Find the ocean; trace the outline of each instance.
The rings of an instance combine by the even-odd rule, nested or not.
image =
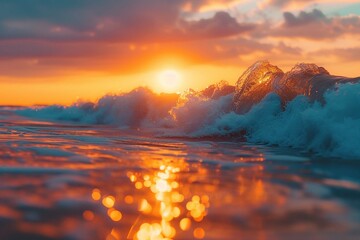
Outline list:
[[[360,239],[360,85],[357,80],[331,76],[323,69],[312,65],[299,65],[286,74],[266,63],[256,63],[240,78],[236,86],[221,82],[201,91],[190,90],[182,94],[157,94],[146,88],[138,88],[128,93],[104,96],[96,102],[77,102],[70,106],[0,107],[0,240],[37,239],[95,240],[144,239],[300,239]]]
[[[359,160],[333,157],[323,157],[318,154],[293,148],[281,147],[270,144],[252,144],[237,138],[194,138],[157,136],[134,129],[126,130],[104,125],[74,124],[45,121],[36,121],[18,115],[14,109],[6,107],[1,109],[0,137],[0,239],[151,239],[171,238],[176,239],[357,239],[360,233],[360,187]]]

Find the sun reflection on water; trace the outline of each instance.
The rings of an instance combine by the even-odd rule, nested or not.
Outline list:
[[[120,240],[110,230],[116,230],[122,233],[121,239],[189,239],[220,238],[232,235],[237,223],[231,220],[218,219],[213,216],[230,216],[237,215],[243,217],[248,213],[262,207],[266,203],[270,202],[275,205],[280,206],[284,204],[284,197],[280,194],[269,194],[268,185],[264,180],[264,165],[252,163],[236,168],[236,175],[232,169],[232,174],[228,174],[227,169],[221,169],[221,165],[214,167],[198,162],[189,161],[187,157],[181,157],[181,152],[176,154],[163,151],[140,155],[141,161],[140,167],[128,170],[122,174],[121,186],[112,186],[108,189],[101,191],[97,188],[92,189],[91,198],[100,204],[110,223],[107,232],[109,239]],[[246,216],[247,224],[255,229],[262,229],[266,225],[260,215]],[[210,228],[214,223],[221,224],[223,230],[215,230]],[[256,162],[263,161],[263,155],[256,155]],[[210,208],[212,217],[207,218]],[[259,235],[264,233],[259,230]],[[226,185],[222,184],[226,180]],[[91,218],[90,214],[87,218]]]
[[[33,128],[27,132],[11,130],[6,123],[0,129],[4,134],[0,138],[1,172],[0,239],[84,239],[89,240],[104,239],[109,240],[132,239],[230,239],[240,236],[245,239],[288,239],[294,236],[300,239],[307,239],[321,231],[325,239],[348,237],[347,233],[358,231],[358,220],[354,206],[339,201],[353,203],[360,188],[356,180],[339,179],[337,175],[322,175],[332,171],[336,165],[332,161],[330,165],[322,161],[292,162],[281,155],[279,160],[264,159],[272,152],[262,153],[268,147],[239,146],[238,144],[207,141],[184,142],[170,139],[162,140],[120,137],[112,129],[101,128],[97,131],[58,125],[52,130],[47,127]],[[341,164],[341,170],[353,177],[353,166],[345,168]],[[114,136],[111,140],[102,142],[102,136]],[[324,171],[320,174],[317,170],[321,167]],[[66,137],[75,134],[75,138]]]
[[[223,191],[219,180],[222,176],[221,172],[214,171],[218,176],[211,176],[211,172],[205,166],[195,163],[190,163],[186,160],[181,158],[151,158],[144,156],[142,169],[127,171],[125,179],[130,185],[122,185],[126,189],[116,190],[112,187],[117,193],[112,193],[95,188],[92,191],[91,196],[93,200],[100,203],[108,218],[114,225],[107,239],[120,240],[120,227],[123,238],[143,240],[184,238],[201,239],[206,237],[206,230],[210,225],[205,220],[212,202],[214,209],[222,209],[224,214],[231,214],[234,210],[240,212],[255,208],[262,205],[269,197],[265,188],[263,180],[263,166],[257,165],[245,168],[239,168],[237,176],[233,180],[238,184],[232,185],[234,192]],[[86,221],[91,221],[95,218],[94,213],[84,212],[83,217]],[[256,224],[255,228],[260,227],[264,224],[253,219],[250,224]],[[212,231],[212,236],[222,237],[221,231]],[[237,210],[231,208],[234,204],[238,206]],[[273,201],[280,196],[272,196]],[[193,169],[196,174],[190,174]],[[281,203],[277,200],[276,204]]]
[[[175,165],[172,161],[168,163],[159,164],[151,174],[133,171],[127,171],[127,177],[133,185],[134,196],[129,194],[121,198],[117,198],[113,195],[103,194],[98,188],[94,188],[91,194],[92,199],[100,203],[107,210],[107,214],[110,220],[121,223],[124,214],[120,209],[116,209],[117,202],[122,201],[127,204],[137,204],[138,217],[129,230],[127,237],[129,239],[137,239],[142,240],[147,239],[151,240],[156,239],[173,239],[180,231],[185,232],[192,231],[193,238],[200,239],[205,238],[205,230],[199,225],[204,219],[210,206],[210,200],[208,195],[192,194],[188,187],[179,183],[178,179],[178,175],[186,165],[184,161],[177,161]],[[94,219],[94,213],[86,210],[83,214],[84,219],[90,221]],[[115,234],[113,228],[107,239],[120,239],[120,233]],[[140,192],[141,198],[135,198],[136,191]]]
[[[181,193],[179,188],[180,184],[177,180],[177,175],[181,170],[179,166],[176,166],[161,164],[153,175],[146,175],[142,176],[142,185],[150,192],[155,201],[149,202],[152,200],[142,199],[139,205],[139,210],[142,214],[156,217],[151,221],[144,221],[138,228],[133,237],[135,239],[171,239],[175,237],[178,231],[188,231],[191,226],[191,221],[190,216],[195,221],[199,222],[202,221],[209,206],[209,200],[208,196],[203,196],[201,200],[198,195],[194,195],[186,204],[185,200],[185,196]],[[133,173],[129,173],[128,176],[131,181],[135,183],[135,188],[139,178]],[[194,237],[203,238],[205,233],[199,235],[198,231],[194,231]],[[200,202],[203,198],[206,203],[204,204]]]

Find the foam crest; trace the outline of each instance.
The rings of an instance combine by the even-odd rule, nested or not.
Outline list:
[[[244,113],[250,110],[253,105],[259,102],[268,94],[274,90],[273,86],[273,82],[275,82],[280,78],[282,78],[284,74],[282,70],[266,61],[261,61],[256,63],[247,69],[241,76],[238,80],[236,84],[236,91],[234,97],[234,107],[236,111],[240,113]]]
[[[206,98],[196,95],[187,96],[186,100],[179,104],[175,107],[171,109],[170,113],[174,122],[174,127],[176,127],[179,134],[184,133],[190,133],[195,131],[207,125],[212,123],[215,119],[223,115],[231,110],[232,105],[232,101],[233,95],[229,94],[221,97],[218,99],[210,99]]]
[[[360,158],[360,78],[349,78],[330,75],[325,69],[314,64],[299,64],[287,73],[266,61],[254,63],[238,80],[235,87],[223,81],[213,85],[201,91],[189,90],[180,95],[176,94],[156,94],[145,88],[139,88],[127,93],[116,95],[106,95],[95,103],[76,103],[70,106],[52,106],[40,108],[30,108],[17,111],[22,115],[43,120],[75,122],[81,124],[104,124],[124,128],[140,128],[164,134],[189,137],[210,136],[244,136],[249,142],[273,144],[294,147],[312,151],[324,156],[330,156]]]
[[[89,102],[85,103],[81,102],[76,103],[70,106],[52,106],[40,108],[31,108],[18,111],[22,115],[39,119],[59,121],[68,121],[83,124],[104,124],[122,127],[138,128],[143,125],[150,125],[155,122],[160,125],[162,124],[166,124],[166,119],[169,115],[168,112],[176,103],[178,98],[178,94],[156,94],[145,88],[138,88],[128,93],[117,95],[107,95],[101,98],[98,102],[94,103]]]
[[[238,114],[234,112],[222,115],[211,124],[193,133],[194,136],[222,136],[242,132],[250,142],[272,144],[299,148],[314,152],[324,156],[330,156],[346,158],[360,158],[360,113],[359,109],[360,97],[360,83],[354,84],[349,83],[340,85],[337,89],[327,91],[324,95],[326,105],[316,101],[312,102],[304,96],[298,96],[288,104],[284,110],[282,110],[280,97],[272,92],[246,114]]]
[[[245,113],[251,109],[252,105],[258,103],[269,93],[274,92],[280,96],[283,106],[296,97],[300,95],[306,96],[313,101],[324,101],[323,97],[325,92],[329,89],[336,87],[336,85],[351,82],[359,82],[360,78],[349,78],[330,75],[327,70],[314,64],[301,63],[296,65],[288,72],[284,74],[282,70],[266,61],[256,63],[247,69],[243,75],[239,79],[236,84],[236,89],[234,97],[234,108],[237,113]]]

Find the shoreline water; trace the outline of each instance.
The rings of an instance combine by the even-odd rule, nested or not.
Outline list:
[[[75,125],[40,122],[35,123],[9,115],[7,120],[0,119],[0,208],[4,210],[0,213],[0,239],[73,239],[80,240],[141,238],[149,234],[176,239],[234,239],[235,235],[246,239],[301,239],[315,237],[319,239],[358,239],[360,221],[360,177],[358,173],[359,161],[339,159],[328,159],[294,149],[234,141],[202,139],[167,138],[144,136],[138,131],[133,132],[93,125],[79,127]]]

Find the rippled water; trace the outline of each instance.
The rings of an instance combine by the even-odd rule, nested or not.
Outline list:
[[[104,126],[59,124],[48,122],[35,122],[18,116],[4,107],[0,115],[0,239],[115,239],[283,239],[358,239],[360,232],[360,160],[324,159],[297,150],[260,145],[250,145],[244,142],[226,139],[187,139],[154,137],[148,133],[133,130],[126,131]]]

